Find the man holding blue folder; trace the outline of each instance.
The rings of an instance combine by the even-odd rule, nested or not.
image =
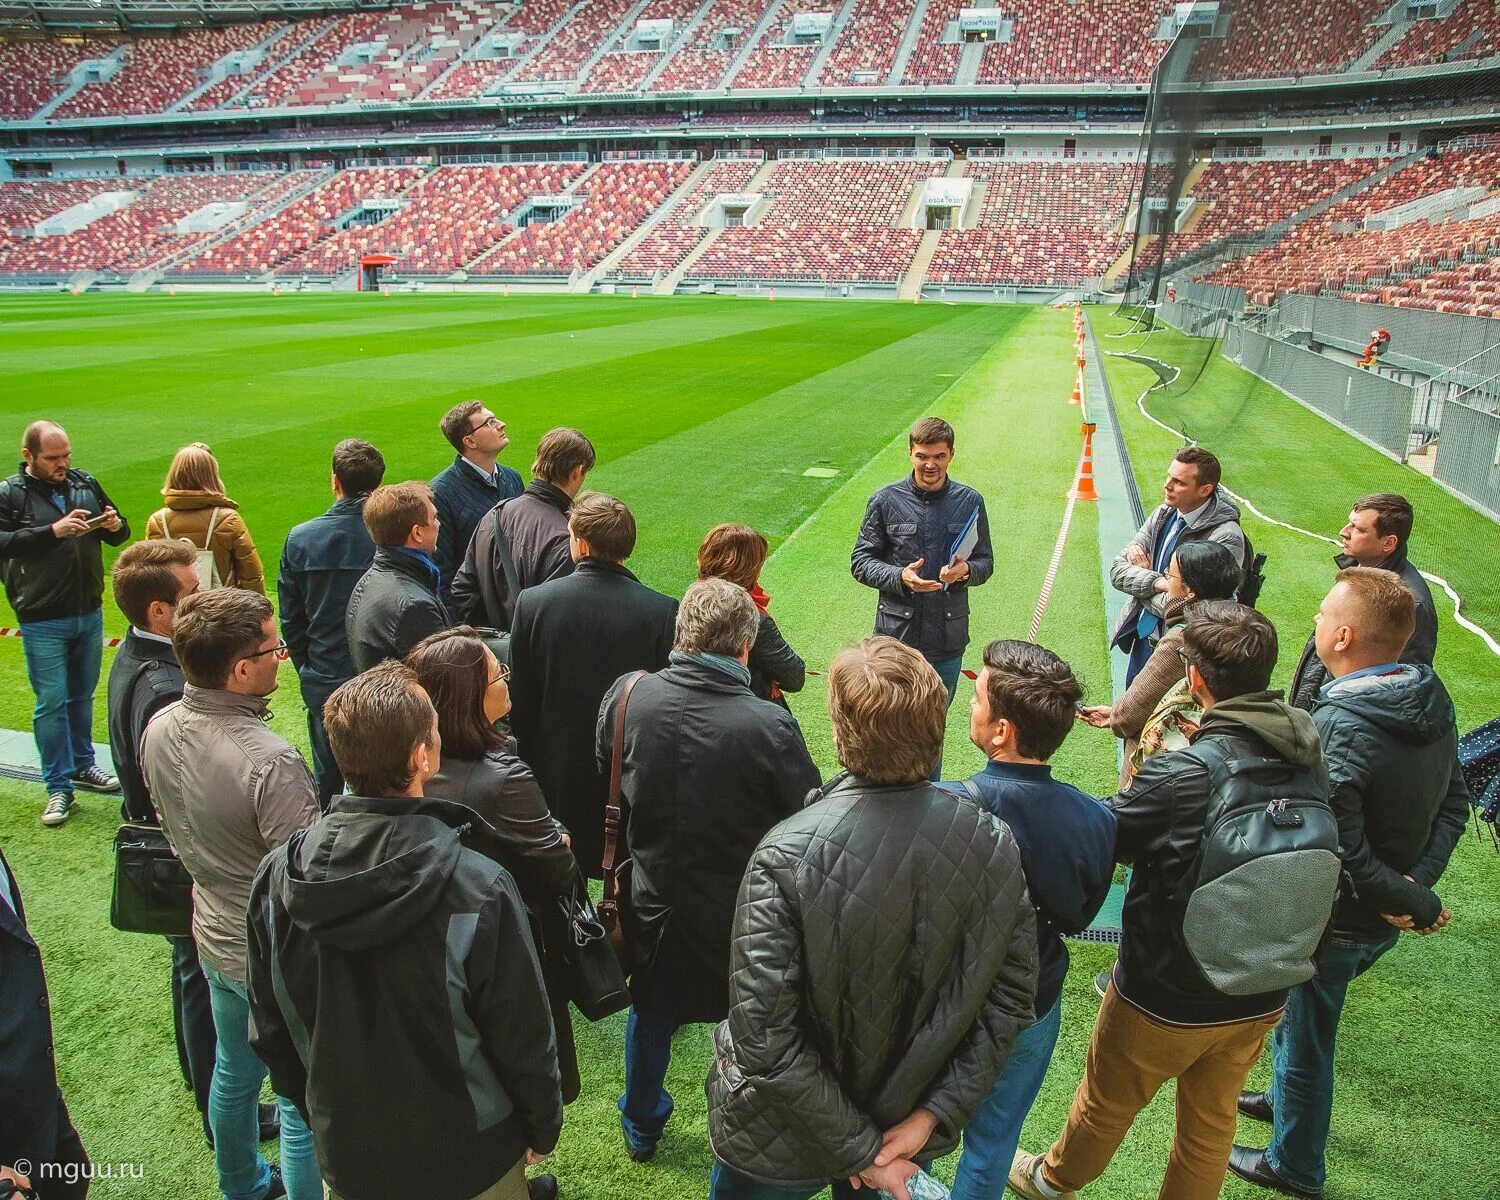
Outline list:
[[[931,416],[918,421],[908,434],[911,475],[878,491],[870,499],[852,555],[851,568],[855,579],[879,592],[874,633],[893,637],[921,652],[938,672],[952,701],[969,635],[969,589],[987,582],[993,571],[993,557],[983,499],[977,491],[948,477],[954,454],[954,429],[944,420]]]

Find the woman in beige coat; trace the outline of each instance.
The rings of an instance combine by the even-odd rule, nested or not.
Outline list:
[[[244,521],[237,511],[237,503],[225,495],[218,465],[207,444],[194,443],[179,450],[174,457],[162,489],[166,505],[148,518],[146,538],[186,540],[198,549],[212,551],[215,570],[221,586],[231,586],[265,595],[262,563]]]

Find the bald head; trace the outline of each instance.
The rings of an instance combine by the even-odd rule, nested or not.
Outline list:
[[[27,425],[22,438],[22,456],[31,475],[40,480],[59,484],[65,479],[70,465],[71,449],[67,434],[60,425],[48,420],[37,420]]]

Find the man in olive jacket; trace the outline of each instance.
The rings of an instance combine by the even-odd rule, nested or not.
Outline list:
[[[1241,1112],[1274,1125],[1271,1143],[1264,1152],[1237,1145],[1231,1153],[1230,1168],[1243,1179],[1293,1196],[1321,1195],[1334,1090],[1334,1043],[1348,985],[1395,945],[1402,930],[1432,935],[1447,923],[1450,913],[1434,890],[1466,823],[1470,796],[1458,764],[1455,710],[1447,691],[1429,666],[1397,661],[1415,626],[1415,597],[1396,574],[1373,566],[1344,569],[1320,608],[1315,635],[1319,657],[1332,679],[1321,688],[1314,714],[1332,784],[1331,803],[1338,821],[1344,885],[1316,977],[1291,990],[1284,1019],[1274,1033],[1272,1090],[1240,1097]]]
[[[625,1051],[625,1093],[618,1102],[627,1151],[636,1162],[651,1158],[675,1104],[664,1086],[674,1030],[684,1024],[722,1020],[727,1014],[731,927],[738,887],[754,847],[774,824],[795,812],[821,781],[794,717],[784,708],[752,694],[748,658],[760,615],[747,591],[717,577],[691,585],[678,611],[676,640],[668,668],[653,675],[622,677],[606,695],[600,709],[596,753],[601,771],[610,771],[620,695],[628,685],[621,789],[628,811],[627,837],[634,868],[627,934],[645,965],[633,972]]]
[[[829,674],[830,707],[839,758],[846,770],[824,788],[820,799],[768,832],[747,868],[734,918],[728,1019],[715,1032],[715,1061],[708,1083],[710,1141],[715,1155],[711,1200],[807,1200],[834,1181],[836,1196],[848,1196],[857,1184],[903,1197],[916,1165],[952,1151],[968,1118],[993,1085],[1019,1032],[1032,1021],[1037,964],[1036,926],[1016,843],[1003,822],[925,781],[938,757],[946,709],[944,684],[917,650],[878,636],[835,658]]]

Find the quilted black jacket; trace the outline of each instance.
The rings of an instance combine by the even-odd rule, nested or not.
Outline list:
[[[715,1031],[715,1063],[708,1081],[710,1141],[717,1157],[738,1172],[781,1188],[813,1188],[871,1166],[885,1130],[922,1106],[939,1119],[923,1155],[942,1155],[953,1149],[967,1120],[996,1080],[1018,1033],[1032,1021],[1036,965],[1035,919],[1015,841],[1005,825],[978,807],[927,784],[883,786],[847,774],[836,777],[814,803],[770,830],[750,861],[737,901],[731,950],[730,1017]]]

